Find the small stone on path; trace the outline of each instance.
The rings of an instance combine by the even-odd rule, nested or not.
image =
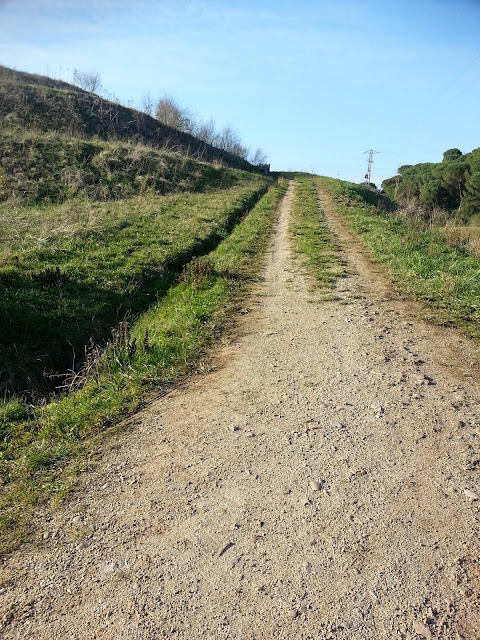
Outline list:
[[[464,491],[464,495],[468,498],[473,501],[478,500],[479,497],[478,494],[468,489],[465,489]]]
[[[312,480],[311,482],[310,480],[310,486],[312,489],[313,490],[317,491],[321,489],[322,487],[321,483],[320,483],[317,481]]]
[[[419,621],[414,621],[413,624],[413,628],[416,634],[420,635],[421,636],[427,640],[432,640],[432,635],[430,629],[423,623]]]
[[[113,573],[117,572],[119,570],[124,569],[128,567],[128,565],[127,561],[124,560],[108,563],[105,568],[104,571],[106,574]]]

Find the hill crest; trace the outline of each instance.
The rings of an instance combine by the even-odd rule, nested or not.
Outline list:
[[[14,70],[0,65],[0,120],[5,125],[14,127],[31,128],[45,132],[54,131],[85,138],[97,137],[103,140],[121,140],[145,144],[186,155],[203,161],[219,163],[227,166],[253,171],[253,166],[238,156],[210,145],[189,134],[181,132],[163,124],[154,118],[140,111],[119,104],[60,80],[55,80],[48,77]]]

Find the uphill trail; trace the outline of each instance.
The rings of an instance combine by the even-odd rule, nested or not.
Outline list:
[[[398,300],[379,268],[371,265],[342,222],[326,193],[319,200],[345,260],[347,276],[339,280],[333,301],[322,301],[292,255],[288,227],[294,188],[293,180],[280,208],[278,222],[261,282],[239,324],[238,335],[214,355],[213,371],[193,377],[138,413],[134,428],[114,443],[94,470],[84,475],[84,488],[48,522],[38,522],[38,541],[3,560],[0,600],[0,637],[7,639],[139,640],[160,638],[203,639],[332,639],[339,640],[442,639],[480,639],[479,502],[473,498],[479,487],[480,397],[474,364],[479,362],[479,349],[453,331],[424,324],[415,306]]]

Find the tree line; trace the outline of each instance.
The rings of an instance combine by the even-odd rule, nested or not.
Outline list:
[[[382,188],[388,197],[402,205],[416,201],[424,211],[426,219],[431,217],[434,211],[441,209],[453,215],[457,215],[465,221],[480,213],[480,147],[464,155],[457,147],[444,151],[442,163],[422,163],[414,165],[404,165],[398,168],[398,175],[382,181]]]
[[[157,101],[154,111],[154,102],[149,96],[143,97],[142,110],[149,115],[153,115],[161,123],[193,136],[210,145],[238,156],[256,166],[265,165],[267,156],[259,146],[253,153],[242,143],[240,135],[229,125],[218,131],[212,118],[206,121],[199,120],[188,108],[180,106],[173,97],[166,94]]]

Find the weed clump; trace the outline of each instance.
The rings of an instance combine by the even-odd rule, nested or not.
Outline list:
[[[131,366],[137,354],[138,347],[136,337],[131,337],[131,324],[125,320],[111,330],[111,338],[103,349],[91,337],[89,346],[85,346],[85,353],[76,366],[74,365],[68,373],[62,376],[65,382],[57,389],[66,389],[70,390],[82,388],[90,379],[98,383],[102,375],[113,377],[115,373]],[[143,342],[145,351],[151,350],[147,328]]]
[[[70,275],[66,272],[62,272],[58,266],[55,268],[47,268],[38,272],[31,272],[31,276],[32,280],[38,284],[43,287],[53,287],[53,286],[67,283],[70,279]]]
[[[136,338],[131,338],[131,326],[126,320],[119,324],[117,328],[112,329],[112,338],[108,343],[105,352],[105,358],[108,369],[112,368],[121,367],[132,362],[137,352],[137,343]]]
[[[4,170],[0,167],[0,200],[7,197],[7,182]]]
[[[215,266],[212,260],[208,256],[194,257],[189,263],[184,266],[181,280],[196,289],[201,288],[208,280],[210,278],[215,275]]]

